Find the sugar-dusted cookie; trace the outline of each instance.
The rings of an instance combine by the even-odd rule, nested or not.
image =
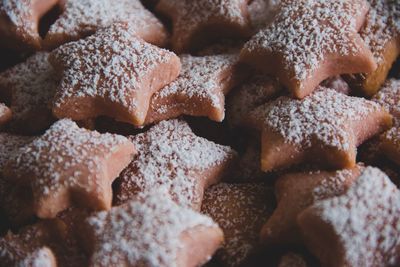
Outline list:
[[[10,121],[12,117],[12,113],[11,109],[4,104],[2,103],[0,103],[0,126],[2,126],[9,122]]]
[[[111,208],[112,194],[111,183],[130,162],[135,151],[134,146],[128,139],[122,136],[100,133],[80,128],[71,120],[65,119],[57,122],[43,135],[20,149],[11,156],[4,169],[4,175],[7,181],[20,184],[22,186],[30,186],[33,193],[33,204],[36,215],[41,218],[50,218],[55,217],[57,213],[71,206],[83,207],[92,210],[102,210]]]
[[[202,212],[215,220],[223,230],[225,239],[224,246],[217,252],[217,256],[221,259],[225,266],[240,266],[251,255],[255,253],[260,249],[259,234],[262,226],[271,214],[274,208],[275,201],[272,189],[262,184],[251,183],[247,184],[233,184],[221,183],[211,187],[206,190],[202,206]]]
[[[278,97],[282,93],[283,89],[281,85],[273,78],[269,76],[260,74],[253,75],[239,87],[235,89],[229,97],[227,103],[227,118],[230,125],[235,126],[242,126],[244,125],[249,113],[257,107]]]
[[[303,98],[313,92],[321,82],[327,78],[340,74],[349,73],[370,72],[375,70],[376,66],[372,53],[357,32],[362,25],[369,6],[367,0],[346,0],[332,1],[318,0],[314,1],[304,0],[282,0],[277,14],[273,22],[253,37],[244,47],[241,54],[241,59],[245,62],[250,64],[279,79],[281,83],[287,87],[296,98]]]
[[[33,225],[22,228],[17,234],[9,233],[4,237],[0,239],[0,266],[21,266],[44,267],[50,266],[69,267],[78,267],[87,265],[87,259],[75,242],[74,237],[70,236],[66,226],[61,220],[55,220],[41,221]]]
[[[62,12],[59,18],[51,26],[45,38],[44,43],[48,48],[54,48],[64,43],[77,40],[92,34],[102,27],[107,27],[117,22],[124,22],[129,23],[132,30],[139,37],[150,43],[157,45],[162,45],[166,44],[167,38],[167,33],[162,23],[148,10],[141,4],[140,0],[121,0],[117,1],[107,0],[61,0],[61,6]]]
[[[367,167],[344,195],[323,200],[308,208],[299,215],[298,221],[307,245],[312,252],[316,255],[324,266],[358,266],[373,267],[399,266],[400,232],[399,218],[400,210],[400,192],[385,174],[376,168]]]
[[[213,39],[224,37],[231,37],[240,38],[249,36],[251,32],[251,23],[248,12],[248,4],[249,0],[221,0],[217,1],[201,0],[160,0],[156,7],[157,11],[171,18],[173,26],[172,38],[171,42],[175,51],[180,52],[196,49]]]
[[[261,233],[261,240],[265,243],[271,245],[298,245],[302,244],[301,234],[296,221],[297,217],[301,212],[314,203],[320,200],[344,194],[360,174],[360,166],[354,168],[335,171],[330,172],[326,171],[316,171],[293,173],[282,175],[277,181],[275,185],[275,189],[278,205],[276,209],[263,226]]]
[[[49,52],[38,52],[29,58],[24,62],[17,65],[1,73],[0,74],[0,90],[5,94],[10,96],[10,108],[13,114],[10,124],[10,128],[14,131],[25,134],[36,134],[48,128],[54,120],[51,111],[51,102],[54,96],[58,84],[58,80],[52,67],[48,61]]]
[[[390,70],[393,64],[400,54],[400,6],[399,2],[390,0],[369,0],[371,7],[370,11],[367,16],[366,21],[360,32],[360,35],[371,50],[378,65],[378,67],[375,71],[368,73],[362,73],[346,76],[347,80],[351,83],[352,87],[356,89],[361,93],[367,96],[372,96],[379,90],[385,81]]]
[[[168,195],[168,190],[156,190],[154,191],[140,194],[134,199],[121,206],[115,207],[107,212],[100,212],[88,218],[84,224],[82,235],[86,241],[87,249],[91,253],[90,266],[116,266],[171,267],[192,267],[199,266],[209,260],[216,249],[222,244],[223,234],[220,228],[210,218],[176,204]]]
[[[230,169],[236,157],[236,152],[229,147],[219,145],[195,135],[190,128],[187,123],[181,120],[171,120],[160,122],[145,133],[130,137],[138,152],[130,164],[121,174],[117,183],[116,198],[117,204],[123,203],[136,196],[139,192],[148,191],[161,186],[168,187],[173,198],[179,205],[199,210],[205,188],[219,181]]]
[[[249,9],[250,20],[251,20],[254,32],[257,32],[273,21],[279,6],[280,0],[254,0],[249,3],[248,11]]]
[[[58,0],[2,0],[0,3],[0,33],[1,45],[15,50],[25,50],[40,49],[42,40],[39,34],[39,21],[41,17],[57,4]]]
[[[263,171],[270,171],[301,163],[312,163],[331,168],[350,168],[355,166],[356,160],[356,147],[371,137],[389,128],[393,118],[378,104],[362,98],[351,97],[327,88],[319,87],[317,91],[302,100],[293,99],[288,97],[281,97],[258,108],[250,113],[250,123],[261,130],[262,149],[261,156],[261,166]]]
[[[387,81],[380,91],[373,97],[373,100],[385,107],[394,117],[394,123],[393,127],[383,134],[380,138],[380,142],[379,147],[386,156],[391,160],[400,165],[400,80],[392,79]]]
[[[100,30],[95,34],[82,40],[63,45],[51,53],[50,61],[61,73],[62,79],[54,100],[53,113],[60,118],[68,117],[76,120],[80,120],[104,115],[139,126],[144,122],[152,95],[160,89],[171,82],[178,76],[180,68],[180,60],[175,54],[147,43],[138,37],[128,24],[114,24],[113,26]]]
[[[149,110],[146,117],[145,124],[156,122],[167,119],[175,118],[181,115],[202,116],[206,116],[212,120],[221,121],[225,118],[225,96],[238,81],[237,64],[237,56],[232,54],[226,54],[220,55],[199,57],[195,57],[188,55],[181,56],[182,69],[180,74],[177,79],[154,94],[151,100]]]
[[[31,142],[35,137],[20,136],[4,133],[0,133],[0,209],[1,213],[6,217],[5,219],[14,226],[17,226],[33,218],[34,216],[34,211],[32,203],[32,193],[29,187],[22,187],[18,186],[11,181],[10,183],[4,179],[2,175],[2,171],[9,158],[20,148]]]

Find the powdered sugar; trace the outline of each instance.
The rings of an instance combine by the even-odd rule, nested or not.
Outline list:
[[[208,189],[205,194],[202,208],[202,212],[215,220],[223,230],[225,234],[225,242],[224,246],[218,253],[224,263],[228,266],[239,266],[250,254],[254,252],[259,245],[259,234],[261,227],[271,214],[274,206],[274,199],[273,190],[262,184],[232,184],[220,183]]]
[[[397,120],[400,119],[400,80],[393,79],[389,79],[384,85],[380,91],[373,97],[373,100],[381,105],[397,119]]]
[[[3,13],[7,16],[18,29],[22,29],[26,31],[32,35],[37,35],[37,26],[34,20],[32,19],[33,15],[33,10],[31,0],[2,0],[0,3],[0,14]]]
[[[151,27],[157,27],[163,30],[163,26],[161,23],[151,12],[144,8],[139,0],[122,0],[118,1],[106,0],[66,0],[65,6],[62,7],[64,11],[59,18],[50,28],[48,35],[50,36],[58,34],[62,34],[70,36],[71,39],[77,39],[80,37],[93,33],[99,28],[109,26],[116,22],[129,22],[133,31],[149,31]]]
[[[163,186],[170,188],[170,192],[175,200],[182,206],[191,207],[198,206],[201,201],[203,189],[210,175],[206,173],[214,168],[217,168],[233,159],[236,154],[231,148],[219,145],[202,138],[196,136],[191,130],[185,121],[178,120],[172,120],[161,122],[146,132],[132,137],[131,138],[138,152],[131,164],[120,174],[121,186],[121,191],[117,196],[119,202],[124,202],[133,197],[139,192],[144,191],[148,191],[156,187]]]
[[[350,169],[337,170],[333,175],[326,176],[326,178],[321,180],[319,184],[314,187],[313,192],[313,201],[317,201],[333,196],[337,196],[343,194],[347,188],[346,182],[350,177],[354,176],[354,171]]]
[[[202,106],[202,103],[206,103],[206,105],[219,110],[224,114],[224,94],[230,89],[228,76],[232,75],[233,67],[237,61],[237,55],[220,55],[199,57],[195,57],[188,55],[181,56],[182,68],[181,72],[177,79],[153,95],[151,105],[151,109],[156,117],[166,113],[174,106],[182,106],[182,113],[184,113],[185,107]],[[168,101],[162,101],[174,96],[174,102]],[[185,99],[182,101],[179,99]]]
[[[82,40],[66,44],[52,52],[52,57],[54,65],[62,64],[64,70],[61,84],[55,98],[54,107],[61,108],[73,98],[97,98],[106,99],[112,103],[120,105],[130,113],[134,113],[139,117],[144,117],[147,111],[142,108],[154,92],[150,92],[160,88],[152,88],[151,81],[155,71],[160,69],[161,64],[170,62],[177,57],[171,52],[151,45],[136,37],[130,27],[122,24],[116,24],[111,27],[100,30],[94,35]],[[165,77],[165,84],[169,78]],[[161,81],[154,81],[155,85]]]
[[[200,0],[196,1],[186,0],[161,0],[157,7],[163,7],[167,10],[173,10],[176,12],[169,14],[174,22],[174,37],[177,43],[187,44],[187,43],[198,28],[217,22],[224,22],[230,25],[236,25],[243,28],[248,28],[250,24],[249,20],[242,8],[247,8],[246,0]]]
[[[293,74],[293,77],[298,80],[304,80],[310,77],[319,66],[326,58],[327,54],[337,54],[343,56],[356,54],[360,49],[358,43],[354,41],[354,36],[357,31],[357,18],[361,16],[365,6],[363,1],[345,0],[332,1],[318,0],[300,0],[296,1],[286,0],[282,0],[278,14],[275,18],[274,21],[256,35],[246,44],[244,49],[250,51],[256,51],[260,49],[273,53],[277,53],[283,57],[285,70]]]
[[[400,225],[398,216],[400,209],[400,193],[396,187],[385,174],[378,169],[367,166],[358,179],[348,191],[342,196],[329,199],[318,203],[313,206],[312,211],[319,215],[322,221],[332,226],[343,249],[344,257],[344,265],[353,266],[386,266],[398,264],[397,254],[400,243],[399,235]]]
[[[168,190],[156,190],[148,193],[138,195],[136,199],[129,202],[122,206],[116,207],[108,212],[101,212],[91,217],[86,221],[93,231],[94,239],[94,250],[91,259],[91,264],[104,266],[117,265],[124,265],[135,266],[142,263],[148,266],[156,267],[167,266],[177,266],[178,249],[192,249],[190,248],[184,248],[180,239],[180,235],[184,232],[198,226],[211,227],[218,227],[210,218],[199,214],[189,209],[178,206],[168,195]]]
[[[123,145],[130,142],[124,137],[110,134],[101,134],[97,132],[79,128],[75,123],[69,120],[60,120],[53,125],[44,135],[36,139],[31,143],[19,149],[11,158],[9,162],[9,167],[11,171],[10,176],[16,176],[24,179],[31,178],[24,181],[32,187],[35,198],[40,198],[50,196],[56,196],[60,190],[70,187],[85,187],[85,190],[99,190],[104,188],[101,179],[105,177],[98,177],[97,173],[102,173],[104,154],[113,153],[117,146]],[[87,173],[82,178],[83,172]]]
[[[360,32],[361,37],[362,37],[373,53],[376,60],[379,64],[384,58],[384,55],[387,44],[395,38],[397,38],[400,34],[400,17],[396,18],[396,14],[400,16],[400,6],[398,2],[389,0],[369,0],[371,7],[370,11],[367,16],[366,22],[364,26]]]
[[[371,101],[361,98],[347,96],[330,89],[320,87],[317,91],[302,100],[298,100],[287,97],[281,97],[258,108],[251,113],[251,117],[261,121],[263,127],[267,128],[281,135],[287,142],[304,145],[306,148],[311,146],[314,138],[326,145],[342,150],[350,150],[350,140],[352,140],[351,122],[361,121],[367,118],[371,114],[383,110],[379,105]]]
[[[56,78],[54,70],[48,61],[48,57],[49,53],[45,52],[39,52],[32,56],[22,63],[0,74],[0,87],[6,90],[11,90],[12,99],[11,102],[11,109],[13,113],[13,121],[19,121],[28,118],[38,109],[46,109],[50,112],[50,104],[55,92],[58,82]]]
[[[0,173],[3,168],[8,160],[14,152],[28,143],[32,141],[33,137],[30,137],[13,135],[6,133],[0,133],[0,145],[1,143],[0,150]]]
[[[282,90],[282,86],[274,79],[268,76],[259,74],[254,76],[235,91],[230,97],[228,104],[228,110],[227,114],[229,122],[233,125],[238,126],[244,123],[246,118],[250,112],[259,106],[267,102],[276,98]]]

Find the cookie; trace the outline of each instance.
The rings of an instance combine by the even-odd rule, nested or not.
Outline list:
[[[140,126],[144,123],[152,95],[163,87],[171,82],[178,76],[180,69],[180,60],[175,54],[147,43],[137,37],[135,33],[128,24],[114,24],[113,26],[98,31],[93,35],[82,40],[66,44],[53,51],[50,56],[50,61],[61,74],[62,78],[54,99],[53,110],[54,115],[59,118],[70,118],[74,120],[80,120],[97,117],[103,115],[125,122]]]
[[[239,80],[237,69],[237,55],[220,55],[199,57],[195,57],[188,55],[181,56],[182,69],[177,79],[154,94],[151,99],[150,106],[145,122],[147,124],[169,119],[175,118],[181,115],[201,116],[205,116],[214,121],[222,121],[225,116],[225,96]]]
[[[400,14],[400,6],[396,1],[380,0],[369,0],[371,7],[370,11],[367,16],[366,21],[360,32],[361,36],[372,52],[378,66],[376,70],[372,72],[354,74],[346,76],[346,78],[354,89],[355,89],[360,93],[369,97],[377,93],[385,81],[393,64],[400,54],[400,16],[396,18],[396,14]]]
[[[28,58],[25,62],[23,62],[9,69],[4,72],[0,73],[0,91],[5,92],[2,94],[10,96],[10,108],[13,114],[9,127],[15,132],[23,134],[37,134],[47,129],[54,121],[51,110],[51,104],[58,84],[58,80],[54,71],[48,60],[49,53],[45,52],[39,52]]]
[[[354,168],[330,172],[326,171],[316,171],[293,173],[286,174],[278,178],[274,188],[278,203],[277,207],[263,226],[261,231],[261,239],[263,243],[270,245],[301,245],[303,241],[301,237],[301,233],[296,221],[298,215],[305,209],[318,201],[345,193],[357,178],[360,174],[361,167],[358,166]]]
[[[34,137],[21,136],[4,133],[0,133],[0,143],[2,144],[0,147],[0,211],[7,221],[12,226],[16,227],[29,221],[34,218],[34,211],[32,203],[33,196],[29,187],[21,187],[10,181],[6,181],[2,175],[2,171],[9,158],[19,149],[32,141]]]
[[[398,253],[400,245],[398,216],[400,209],[400,192],[385,174],[376,168],[366,167],[360,176],[345,194],[318,202],[308,208],[299,215],[298,222],[307,245],[312,252],[316,255],[324,266],[397,266],[400,260]]]
[[[4,169],[4,177],[7,181],[30,187],[33,194],[33,203],[35,214],[41,218],[53,218],[61,211],[71,206],[83,207],[92,210],[102,210],[111,208],[112,194],[111,183],[129,163],[135,151],[133,144],[123,136],[104,134],[80,128],[72,121],[65,119],[57,122],[43,135],[35,139],[12,154]]]
[[[87,266],[87,260],[84,254],[78,248],[67,231],[66,226],[61,220],[44,221],[22,228],[17,234],[9,233],[4,237],[0,239],[0,264],[3,266],[28,266],[39,267],[46,266],[72,267]]]
[[[41,48],[42,40],[39,34],[39,20],[57,4],[58,0],[9,0],[0,2],[0,37],[2,41],[1,45],[14,50],[24,51],[25,50],[37,50]]]
[[[400,165],[400,94],[400,80],[392,79],[387,81],[380,91],[373,97],[373,100],[385,107],[394,117],[394,123],[393,127],[383,134],[380,138],[379,150],[380,148],[383,154],[391,160],[399,165]]]
[[[382,132],[391,126],[392,117],[377,103],[361,98],[347,96],[331,89],[320,87],[317,91],[302,100],[293,99],[288,97],[281,97],[258,108],[251,112],[249,123],[261,131],[262,148],[261,157],[261,169],[266,172],[304,163],[312,163],[331,168],[337,169],[354,167],[356,162],[356,147],[368,139]]]
[[[247,184],[233,184],[221,183],[211,187],[206,190],[202,206],[202,213],[208,215],[220,225],[224,233],[225,240],[224,245],[217,253],[216,255],[225,266],[242,266],[246,259],[260,250],[259,233],[264,222],[271,214],[274,208],[275,202],[272,189],[262,184],[251,183]]]
[[[82,235],[86,241],[87,249],[91,256],[89,266],[182,266],[199,266],[208,261],[213,253],[221,244],[223,240],[223,233],[216,223],[209,218],[190,209],[179,206],[168,196],[168,189],[159,190],[140,194],[134,199],[121,206],[115,207],[107,212],[102,212],[92,215],[84,222]]]
[[[145,8],[139,0],[124,0],[115,2],[111,0],[62,0],[60,5],[61,7],[61,14],[57,20],[52,24],[44,40],[44,45],[48,48],[54,48],[68,42],[77,40],[88,36],[94,33],[99,29],[110,26],[115,23],[120,22],[129,23],[132,31],[139,37],[150,43],[160,46],[166,45],[167,39],[167,31],[163,25],[150,11]]]
[[[136,148],[138,153],[126,169],[120,175],[116,185],[116,204],[121,204],[135,197],[138,193],[152,190],[161,186],[169,188],[172,198],[181,206],[190,207],[196,210],[200,209],[204,191],[207,187],[220,181],[228,172],[235,160],[236,156],[236,152],[229,147],[216,144],[203,138],[196,136],[185,121],[179,120],[171,120],[169,121],[163,121],[151,128],[145,133],[130,137]]]
[[[369,7],[368,3],[364,0],[316,1],[302,1],[282,0],[273,22],[254,36],[243,48],[241,54],[242,61],[251,65],[278,79],[283,85],[289,89],[293,96],[300,99],[312,93],[323,80],[340,74],[366,72],[373,72],[377,67],[372,53],[357,32],[362,26]]]
[[[160,0],[156,6],[156,11],[160,12],[171,19],[173,27],[171,41],[174,51],[181,52],[195,50],[215,39],[223,37],[227,37],[244,38],[249,36],[252,29],[248,11],[248,4],[249,0],[226,0],[218,1],[198,0],[194,1],[188,0]]]

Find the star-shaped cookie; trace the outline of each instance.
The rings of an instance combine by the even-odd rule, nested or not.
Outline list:
[[[354,167],[356,162],[356,147],[368,139],[390,127],[393,118],[378,104],[362,98],[351,97],[327,88],[319,87],[317,91],[302,100],[293,99],[289,97],[281,97],[255,109],[250,115],[249,123],[261,131],[262,148],[261,157],[261,167],[264,172],[284,168],[301,163],[312,163],[327,167],[339,169]]]
[[[399,222],[400,206],[400,192],[385,174],[376,168],[367,167],[346,193],[340,196],[320,201],[308,208],[299,215],[298,222],[307,245],[311,252],[318,257],[323,266],[363,266],[367,267],[378,266],[398,266],[400,262],[398,253],[400,248],[400,226]]]
[[[383,134],[380,138],[380,142],[379,147],[386,156],[391,160],[399,165],[400,165],[400,80],[392,79],[387,81],[380,91],[373,97],[373,100],[385,107],[394,117],[394,123],[393,127]]]
[[[175,118],[181,115],[202,116],[206,116],[212,120],[221,121],[225,118],[225,96],[239,80],[236,70],[237,68],[237,55],[219,55],[199,57],[195,57],[188,55],[180,56],[183,69],[177,79],[157,92],[153,95],[148,113],[146,119],[145,124],[161,121],[167,119]]]
[[[59,118],[67,117],[76,120],[80,120],[104,115],[139,126],[144,123],[152,95],[160,89],[171,82],[178,76],[180,69],[180,60],[175,54],[147,43],[138,37],[128,24],[114,24],[113,26],[100,30],[95,34],[82,40],[66,44],[53,51],[50,56],[50,61],[56,69],[60,71],[62,78],[54,100],[53,113]]]
[[[4,177],[10,182],[16,183],[22,186],[30,186],[33,194],[33,204],[36,215],[41,218],[53,218],[61,211],[71,206],[83,207],[92,210],[102,210],[111,208],[112,194],[111,183],[130,162],[135,151],[134,146],[128,139],[122,136],[100,133],[80,128],[71,120],[65,119],[57,122],[44,134],[23,147],[13,154],[6,164],[4,171]]]
[[[294,173],[286,174],[278,178],[275,187],[275,192],[278,204],[272,215],[266,221],[261,232],[261,239],[263,243],[271,245],[301,245],[302,241],[301,234],[296,221],[298,215],[309,206],[318,201],[340,195],[346,192],[360,174],[361,168],[358,166],[351,169],[347,169],[330,172],[326,171],[315,171]]]
[[[100,212],[88,218],[83,225],[82,237],[86,242],[87,249],[91,255],[90,266],[147,266],[170,267],[200,266],[210,259],[212,255],[221,244],[223,240],[223,233],[216,223],[209,218],[190,209],[179,206],[168,196],[167,190],[157,190],[139,195],[135,199],[121,206],[115,207],[107,212]]]
[[[24,134],[37,134],[48,128],[54,120],[51,111],[51,102],[54,96],[58,83],[54,70],[48,61],[49,52],[39,52],[29,58],[24,62],[17,65],[0,74],[0,91],[5,94],[10,96],[10,108],[13,115],[9,126],[14,131]]]
[[[10,121],[12,117],[12,113],[11,109],[4,104],[2,103],[0,103],[0,126],[2,126],[9,122]]]
[[[220,0],[216,1],[202,0],[160,0],[156,7],[157,11],[171,18],[173,26],[172,38],[171,42],[175,51],[179,52],[197,49],[208,42],[213,39],[224,37],[247,37],[251,32],[251,23],[247,9],[249,0]]]
[[[202,205],[202,213],[209,216],[219,224],[223,231],[225,239],[224,246],[217,252],[217,256],[224,264],[224,266],[243,266],[244,261],[251,255],[256,253],[260,249],[259,234],[262,226],[274,209],[275,201],[272,189],[262,184],[251,183],[247,184],[233,184],[221,183],[208,188],[205,193]]]
[[[34,212],[32,202],[32,194],[30,189],[26,187],[22,187],[18,186],[11,181],[11,182],[5,180],[2,175],[2,171],[9,158],[19,149],[32,141],[34,137],[12,135],[7,133],[0,133],[0,144],[1,142],[0,151],[0,212],[6,217],[5,219],[10,223],[15,226],[25,223],[34,217]]]
[[[340,74],[348,73],[371,72],[375,70],[376,66],[372,53],[357,32],[361,28],[369,6],[365,0],[346,0],[332,1],[318,0],[314,1],[304,0],[282,0],[277,14],[272,23],[255,35],[242,49],[241,60],[250,64],[279,79],[281,83],[287,87],[296,98],[303,98],[313,92],[321,82],[327,78]]]
[[[117,204],[123,203],[136,196],[139,192],[148,191],[161,186],[168,187],[173,198],[179,205],[199,210],[205,188],[219,181],[225,176],[235,160],[236,156],[236,152],[229,147],[216,144],[203,138],[196,136],[192,131],[187,123],[181,120],[170,120],[160,122],[145,133],[134,136],[130,138],[137,149],[138,153],[126,169],[122,172],[117,181],[116,200]]]
[[[52,48],[56,47],[64,43],[77,40],[92,34],[102,27],[107,27],[117,22],[124,22],[129,23],[135,34],[147,42],[162,46],[166,44],[167,38],[167,32],[163,25],[150,11],[145,8],[139,0],[122,0],[118,1],[108,0],[64,0],[61,5],[62,12],[59,18],[51,26],[45,38],[44,43],[47,47]]]
[[[367,96],[372,96],[379,90],[385,81],[393,64],[400,54],[400,6],[397,1],[385,0],[368,0],[371,6],[370,11],[367,16],[366,21],[360,31],[361,36],[372,52],[379,67],[374,72],[366,73],[362,73],[346,76],[351,85],[361,93]]]
[[[39,34],[39,21],[41,17],[54,7],[57,4],[58,0],[4,0],[0,2],[0,38],[2,41],[2,45],[14,50],[20,50],[33,49],[37,50],[41,48],[42,39]]]
[[[85,256],[77,246],[76,241],[68,231],[66,225],[59,219],[47,220],[41,221],[33,225],[30,225],[21,229],[15,234],[10,232],[4,237],[0,238],[0,266],[22,266],[45,267],[56,266],[65,267],[69,266],[74,267],[83,266],[87,266],[87,260]]]

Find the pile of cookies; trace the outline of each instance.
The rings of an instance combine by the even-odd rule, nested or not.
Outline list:
[[[0,0],[0,266],[130,266],[173,267],[200,266],[353,267],[400,266],[400,25],[400,0]]]

